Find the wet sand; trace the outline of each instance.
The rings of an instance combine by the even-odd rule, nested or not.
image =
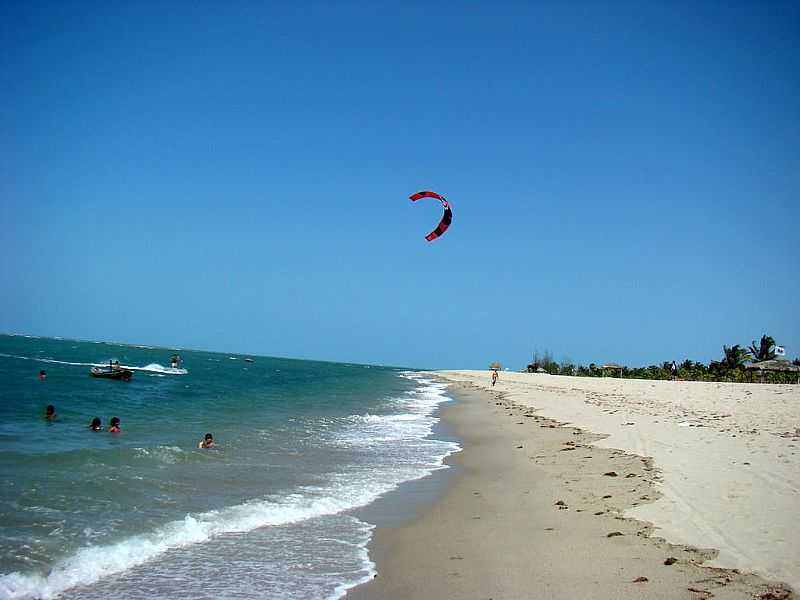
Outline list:
[[[704,566],[719,554],[711,547],[673,545],[655,535],[651,525],[626,515],[632,508],[651,505],[660,498],[662,472],[651,458],[597,445],[604,437],[548,419],[543,413],[518,401],[511,390],[499,388],[512,382],[503,373],[496,389],[479,389],[461,372],[443,374],[454,382],[451,390],[460,402],[442,409],[442,417],[461,439],[464,450],[447,459],[456,469],[444,493],[407,522],[378,528],[369,549],[379,573],[375,580],[349,592],[347,599],[485,599],[564,598],[670,598],[794,598],[788,586],[747,572]],[[488,388],[488,374],[480,372],[473,383]]]

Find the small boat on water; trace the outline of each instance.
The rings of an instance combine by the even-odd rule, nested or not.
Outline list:
[[[92,367],[90,370],[90,376],[97,378],[102,378],[129,381],[133,375],[133,371],[123,368],[101,367]]]

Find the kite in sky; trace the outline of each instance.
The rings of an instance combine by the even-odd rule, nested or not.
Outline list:
[[[429,241],[432,241],[442,235],[448,228],[452,221],[452,212],[449,203],[444,197],[437,193],[432,191],[420,191],[410,196],[410,200],[414,202],[423,198],[433,198],[440,201],[444,210],[442,218],[438,225],[432,232],[427,235],[425,239]]]

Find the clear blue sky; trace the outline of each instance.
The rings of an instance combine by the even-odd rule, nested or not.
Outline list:
[[[199,2],[1,2],[0,20],[0,331],[308,358],[436,368],[483,367],[493,360],[520,369],[537,349],[581,363],[615,361],[633,365],[683,358],[706,361],[721,357],[723,344],[747,344],[767,332],[786,347],[790,357],[800,356],[800,17],[799,2]],[[454,225],[438,242],[423,240],[442,215],[436,201],[410,202],[407,195],[421,189],[439,190],[453,203]]]

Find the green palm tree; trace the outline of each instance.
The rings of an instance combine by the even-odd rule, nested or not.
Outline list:
[[[729,348],[727,346],[723,346],[723,350],[725,356],[722,362],[723,366],[728,369],[734,369],[742,367],[746,361],[750,359],[751,356],[749,351],[737,344]]]
[[[752,355],[755,362],[774,359],[776,355],[774,351],[775,347],[775,341],[771,336],[763,335],[758,346],[756,346],[755,340],[750,347],[750,352]]]

